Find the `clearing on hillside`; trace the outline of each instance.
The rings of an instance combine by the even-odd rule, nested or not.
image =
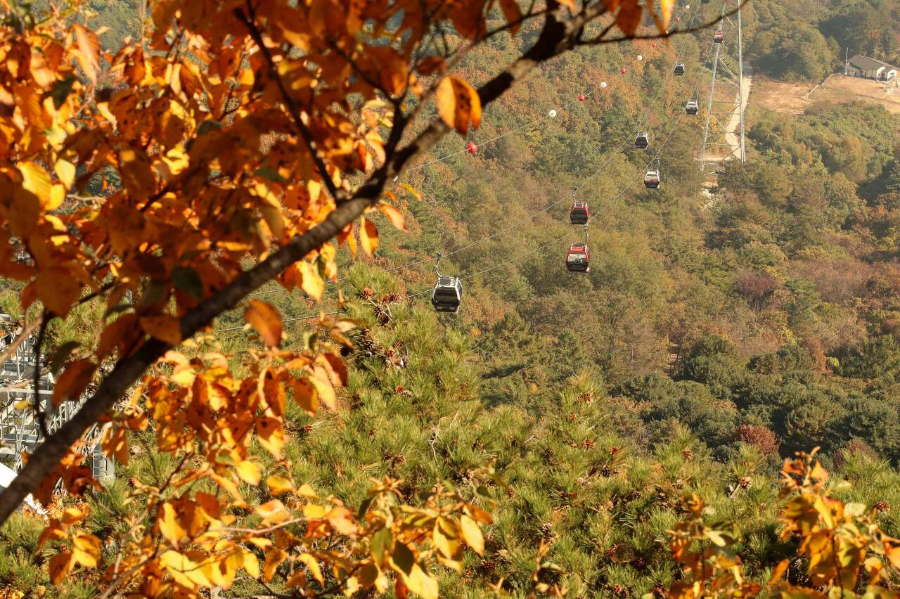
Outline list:
[[[801,84],[781,82],[760,78],[756,79],[753,100],[755,105],[775,112],[791,114],[802,114],[808,106],[817,103],[839,104],[854,101],[861,101],[881,104],[894,113],[900,113],[900,91],[895,82],[888,83],[840,75],[831,75],[820,85]]]

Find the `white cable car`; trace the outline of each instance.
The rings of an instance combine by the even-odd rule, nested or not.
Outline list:
[[[635,147],[640,149],[644,149],[648,148],[649,144],[649,134],[645,132],[639,132],[635,140]]]
[[[674,75],[677,76],[682,76],[684,75],[686,71],[685,67],[685,63],[681,62],[676,62],[675,64],[674,71]]]
[[[463,291],[461,281],[458,277],[444,276],[439,275],[433,290],[432,299],[432,304],[437,312],[457,313],[460,305]]]
[[[645,176],[644,183],[646,188],[651,189],[657,189],[661,186],[661,182],[660,171],[657,169],[652,169],[647,171]]]
[[[691,115],[697,115],[699,111],[699,105],[697,100],[691,99],[685,105],[686,114]]]

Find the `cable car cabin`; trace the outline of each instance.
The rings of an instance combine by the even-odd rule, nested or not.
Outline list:
[[[589,252],[586,243],[577,243],[572,244],[566,255],[566,267],[569,272],[589,272]]]
[[[686,72],[685,65],[686,64],[680,62],[675,64],[674,71],[674,75],[677,76],[684,76],[685,72]]]
[[[686,113],[689,115],[697,115],[699,111],[699,103],[695,100],[689,100],[685,106]]]
[[[648,148],[649,144],[649,136],[647,132],[642,132],[637,135],[635,142],[635,147],[640,149],[644,149]]]
[[[658,170],[648,170],[645,176],[644,183],[646,188],[651,189],[657,189],[661,186],[661,182],[660,173]]]
[[[588,205],[584,202],[578,201],[574,201],[570,214],[570,223],[574,225],[583,225],[587,224],[590,218]]]
[[[720,29],[715,32],[714,37],[714,41],[716,44],[720,44],[724,42],[724,31]]]
[[[462,286],[459,277],[439,276],[434,288],[432,298],[432,304],[437,312],[457,313],[461,302],[462,292]]]

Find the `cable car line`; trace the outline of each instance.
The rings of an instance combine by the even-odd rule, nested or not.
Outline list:
[[[480,142],[482,148],[487,145],[492,144],[508,135],[527,129],[536,124],[543,121],[556,116],[556,110],[551,110],[549,114],[542,115],[534,119],[530,122],[508,131],[493,138]],[[425,163],[410,168],[406,170],[405,174],[430,166],[440,163],[463,154],[470,153],[466,148],[459,150]],[[585,94],[580,94],[578,99],[562,105],[562,109],[566,109],[590,97],[597,92],[596,88]],[[681,9],[681,13],[677,15],[677,18],[672,20],[669,27],[666,32],[667,35],[678,21],[682,18],[685,12],[690,9],[688,5]],[[692,19],[688,26],[688,31],[692,28],[699,10],[699,5],[696,5]],[[601,88],[605,86],[601,83]]]
[[[649,120],[651,106],[657,104],[666,85],[662,85],[651,102],[646,104],[641,119],[637,125],[636,133],[629,133],[627,137],[619,146],[619,152],[612,152],[604,163],[582,181],[580,185],[573,189],[572,193],[563,197],[526,217],[531,220],[570,199],[577,197],[577,193],[591,180],[602,172],[610,164],[617,154],[628,148],[632,144],[636,134],[640,135],[645,120]],[[521,224],[525,222],[524,218],[520,221],[514,222],[509,226],[475,240],[464,246],[443,255],[443,257],[449,257],[472,248],[482,243],[493,239],[504,233],[517,228]],[[420,265],[435,260],[431,255],[419,260],[386,269],[383,272],[390,273]],[[437,163],[464,152],[460,151],[415,168]],[[692,27],[699,13],[699,7],[697,5],[687,29]],[[484,146],[500,137],[482,143]],[[532,123],[516,129],[520,130],[528,127]],[[531,123],[547,118],[540,117]],[[687,8],[683,8],[681,14],[683,15]],[[570,102],[566,107],[575,103]],[[596,93],[596,89],[590,93]]]
[[[552,245],[557,243],[564,238],[571,235],[571,231],[567,231],[535,249],[513,259],[502,262],[490,267],[465,276],[460,279],[463,281],[468,281],[480,275],[485,274],[506,265],[517,261],[523,258],[534,254]],[[638,176],[631,180],[628,185],[606,201],[591,217],[587,224],[598,218],[600,214],[614,202],[624,196],[636,183],[642,179],[643,175],[639,172]],[[659,149],[656,156],[647,163],[646,167],[652,165],[659,157],[682,120],[683,116],[679,115],[674,125],[666,137]]]
[[[436,263],[436,270],[438,281],[434,288],[400,297],[396,301],[408,300],[432,292],[432,302],[436,310],[456,313],[460,305],[462,293],[461,282],[492,271],[500,267],[542,250],[571,233],[566,233],[528,253],[515,259],[503,262],[464,277],[451,277],[441,275]],[[593,216],[588,216],[584,223],[585,241],[583,245],[585,255],[587,258],[588,224],[601,213],[614,201],[622,197],[641,177],[637,177],[613,197],[607,200]],[[588,181],[605,169],[615,156],[613,153],[606,162],[592,174],[582,181],[580,185],[574,189],[572,194],[551,204],[530,216],[529,219],[533,221],[537,215],[546,212],[570,197],[577,196],[577,192],[585,186]],[[515,223],[511,226],[475,241],[446,255],[438,254],[437,260],[438,264],[440,259],[457,254],[478,244],[496,237],[504,232],[516,227],[519,223]],[[549,117],[542,116],[523,125],[484,142],[483,145],[495,142],[511,134],[527,129]],[[657,179],[659,178],[660,155],[676,129],[685,113],[682,113],[660,147],[655,156]],[[662,85],[651,103],[646,104],[638,128],[642,127],[645,119],[649,120],[651,114],[650,109],[659,99],[666,85]],[[321,316],[337,315],[341,312],[323,313],[286,319],[282,322],[292,322],[314,318]],[[444,161],[466,151],[464,150],[412,168],[408,172]],[[424,263],[435,258],[429,258],[385,270],[387,273]],[[597,92],[596,88],[587,94],[581,94],[578,99],[579,102]],[[221,329],[222,332],[236,330],[245,328],[245,326]],[[696,8],[688,28],[692,27],[698,13]],[[441,290],[448,291],[443,300],[437,296]],[[699,77],[694,89],[694,97],[699,89],[700,82]],[[284,290],[277,290],[269,292],[263,292],[255,295],[265,295],[279,292]],[[585,273],[589,270],[589,260],[585,259]],[[568,108],[575,104],[575,101],[571,101],[562,107]],[[556,117],[556,110],[550,112],[549,118]],[[650,160],[647,166],[651,166],[654,160]],[[677,57],[676,53],[676,71],[678,66]],[[449,295],[451,288],[454,293]],[[688,9],[682,9],[682,14]],[[649,175],[649,169],[644,182]],[[641,137],[640,131],[637,138]],[[713,43],[721,43],[719,40]],[[452,295],[456,296],[449,300]],[[679,76],[676,72],[674,76]]]

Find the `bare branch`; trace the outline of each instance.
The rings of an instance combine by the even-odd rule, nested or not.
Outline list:
[[[38,328],[41,324],[41,320],[37,320],[25,326],[19,334],[0,354],[0,365],[7,361],[23,342],[29,338]]]

